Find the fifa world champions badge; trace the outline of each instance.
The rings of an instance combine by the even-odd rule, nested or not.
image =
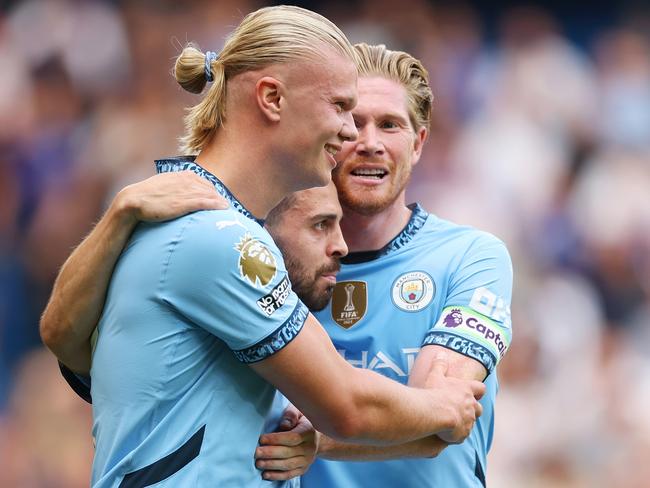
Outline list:
[[[360,281],[343,281],[337,283],[333,291],[331,312],[333,320],[340,326],[346,329],[350,328],[362,319],[365,315],[367,311],[367,286],[366,282]]]

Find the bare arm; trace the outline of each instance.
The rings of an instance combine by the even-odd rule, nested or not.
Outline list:
[[[143,220],[153,221],[166,220],[200,209],[226,208],[227,204],[222,200],[209,182],[190,172],[182,172],[157,175],[141,182],[127,187],[120,191],[105,214],[92,231],[65,262],[55,282],[51,297],[41,318],[40,333],[43,341],[64,365],[77,373],[88,374],[90,367],[90,338],[102,312],[108,284],[115,264],[138,221]]]
[[[453,377],[471,380],[484,381],[487,375],[487,371],[483,365],[476,360],[447,348],[436,345],[427,345],[422,348],[417,357],[409,377],[409,385],[418,387],[425,384],[427,377],[427,372],[433,362],[440,359],[446,360],[449,363],[448,374]]]
[[[334,460],[377,461],[406,458],[424,458],[437,456],[450,443],[443,440],[437,435],[432,435],[408,442],[391,445],[378,445],[358,444],[337,440],[324,434],[304,432],[302,438],[296,433],[278,432],[264,435],[260,438],[260,446],[256,452],[258,467],[265,470],[263,474],[266,479],[288,479],[296,474],[296,469],[300,468],[300,474],[304,473],[313,459],[309,454],[312,448],[316,449],[318,457]],[[418,355],[409,379],[409,386],[420,387],[426,386],[429,374],[434,365],[442,360],[448,364],[447,374],[457,378],[481,381],[486,377],[486,369],[477,361],[440,346],[425,346]]]
[[[433,458],[442,452],[449,444],[441,439],[436,435],[430,436],[406,443],[389,446],[377,446],[353,444],[337,441],[326,436],[322,435],[320,439],[319,448],[317,454],[319,458],[334,460],[365,461],[379,461],[408,458]]]
[[[327,459],[341,460],[374,461],[404,458],[416,458],[435,457],[450,443],[451,439],[442,434],[447,441],[441,439],[440,435],[435,435],[410,442],[391,446],[371,446],[341,442],[322,435],[319,443],[318,456]],[[486,377],[487,372],[482,364],[475,360],[451,350],[440,346],[431,345],[423,347],[417,357],[409,378],[409,386],[420,387],[425,386],[430,368],[438,361],[443,360],[448,363],[447,375],[457,378],[481,381]]]
[[[371,371],[352,367],[337,353],[329,338],[318,322],[310,315],[301,333],[284,349],[267,359],[251,365],[256,372],[278,387],[289,400],[310,419],[316,429],[335,439],[344,439],[358,443],[393,444],[417,439],[441,432],[450,432],[452,437],[459,441],[468,435],[481,408],[475,397],[480,398],[485,390],[484,384],[474,381],[462,381],[445,376],[444,362],[433,362],[431,370],[425,380],[424,388],[409,388]]]

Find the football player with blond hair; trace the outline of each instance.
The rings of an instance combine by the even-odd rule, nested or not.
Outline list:
[[[228,201],[228,209],[200,211],[165,222],[142,223],[128,237],[137,216],[158,219],[173,216],[177,207],[164,204],[145,215],[134,211],[136,196],[127,189],[63,268],[41,322],[42,339],[74,372],[90,373],[96,446],[92,486],[265,486],[252,457],[277,386],[320,430],[333,438],[391,444],[443,433],[455,442],[464,439],[481,410],[482,383],[445,377],[443,363],[437,362],[426,373],[426,388],[409,388],[368,370],[353,368],[339,355],[316,320],[292,290],[280,252],[260,220],[288,193],[329,183],[337,151],[358,135],[350,112],[357,99],[355,56],[344,35],[328,20],[300,7],[263,8],[246,16],[227,41],[222,53],[204,53],[188,46],[177,60],[175,73],[180,85],[196,93],[212,82],[204,98],[188,112],[182,147],[198,155],[156,161],[159,173],[194,172],[203,182],[192,179],[188,209],[215,207],[216,192]],[[103,304],[92,352],[86,345]],[[83,354],[70,353],[77,347],[86,348]]]
[[[444,434],[390,446],[361,445],[309,434],[305,442],[298,442],[295,433],[274,433],[261,436],[262,446],[257,450],[258,466],[279,479],[287,472],[294,474],[297,464],[304,471],[313,451],[313,439],[318,440],[318,458],[302,477],[302,488],[342,486],[388,488],[399,486],[428,487],[485,487],[486,457],[492,441],[495,397],[498,385],[496,367],[509,346],[512,332],[509,307],[512,289],[512,268],[506,245],[488,233],[440,219],[417,204],[406,205],[405,191],[413,167],[419,160],[428,133],[433,99],[425,67],[408,53],[358,43],[356,49],[359,72],[359,102],[352,112],[360,137],[346,143],[336,157],[338,164],[333,174],[344,216],[340,224],[350,253],[344,257],[330,306],[316,314],[341,355],[350,363],[412,386],[422,386],[433,360],[442,356],[449,362],[449,375],[486,382],[487,392],[481,400],[483,413],[465,442],[447,447]]]

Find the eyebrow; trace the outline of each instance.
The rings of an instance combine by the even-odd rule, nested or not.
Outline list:
[[[311,219],[312,221],[331,220],[336,220],[339,216],[335,213],[326,213],[324,214],[320,214],[314,215]]]
[[[336,97],[336,101],[338,102],[342,102],[347,106],[345,107],[349,107],[355,103],[356,97],[348,96],[339,96],[341,97]]]
[[[380,117],[378,118],[382,119],[386,119],[386,118],[390,119],[394,119],[405,122],[408,122],[408,117],[405,118],[404,116],[397,113],[391,112],[386,112]]]
[[[376,121],[393,120],[406,124],[408,124],[410,121],[409,117],[405,117],[395,112],[385,112],[378,116],[371,116],[369,117],[361,114],[357,114],[353,113],[353,118],[356,120],[364,121],[370,118]]]

